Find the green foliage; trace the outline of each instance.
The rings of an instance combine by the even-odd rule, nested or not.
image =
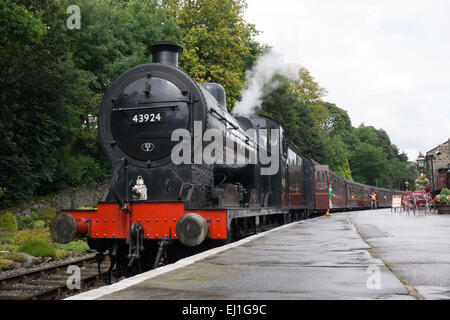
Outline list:
[[[67,187],[98,183],[109,175],[110,166],[99,142],[96,124],[96,116],[101,98],[114,79],[132,66],[150,62],[145,50],[152,42],[163,40],[177,40],[180,35],[179,29],[163,12],[155,0],[114,1],[110,0],[95,1],[83,0],[77,1],[82,13],[81,30],[66,29],[67,7],[74,3],[69,0],[5,0],[0,2],[0,105],[1,110],[0,117],[0,174],[1,186],[0,209],[12,206],[34,195],[44,195]]]
[[[329,111],[322,100],[322,97],[328,92],[323,88],[319,84],[305,67],[301,67],[298,72],[298,79],[291,82],[291,87],[294,94],[298,97],[300,101],[304,102],[311,110],[317,126],[321,125],[329,115]]]
[[[6,212],[6,213],[0,216],[0,231],[16,231],[18,230],[18,226],[16,220],[14,216],[11,212]]]
[[[327,117],[323,120],[322,125],[324,129],[329,136],[334,136],[344,134],[352,131],[352,126],[351,121],[346,110],[341,109],[334,104],[326,102],[322,103],[327,109]]]
[[[46,223],[44,220],[36,220],[32,222],[32,228],[41,228],[45,227]]]
[[[429,185],[429,179],[422,173],[415,181],[415,186],[416,190],[424,190],[427,185]]]
[[[229,110],[233,107],[245,82],[245,72],[254,63],[256,56],[264,50],[253,38],[258,34],[254,25],[244,23],[244,12],[247,6],[246,2],[242,0],[162,0],[161,2],[166,11],[168,16],[174,19],[177,25],[181,30],[181,43],[185,49],[180,58],[180,64],[193,78],[201,83],[206,82],[217,82],[224,86],[227,94],[227,103]]]
[[[12,267],[13,261],[9,260],[3,259],[0,258],[0,269],[10,269]]]
[[[56,254],[55,249],[46,242],[40,240],[34,239],[30,240],[28,240],[21,245],[17,250],[19,251],[17,252],[23,252],[36,257],[51,257],[55,258]]]
[[[26,216],[18,215],[16,215],[16,218],[18,225],[19,230],[24,230],[22,229],[30,228],[33,226],[33,222],[39,219],[38,216],[37,212],[33,212]]]
[[[441,196],[449,196],[450,194],[450,189],[446,188],[443,188],[440,193]]]
[[[325,148],[325,141],[320,128],[316,124],[311,110],[305,103],[301,101],[293,90],[290,81],[285,77],[280,75],[276,75],[271,82],[267,84],[264,92],[266,93],[263,98],[261,109],[255,111],[261,114],[266,115],[274,119],[280,123],[285,131],[285,136],[302,149],[302,153],[319,161],[324,160],[326,155]]]
[[[34,240],[38,240],[44,242],[49,243],[51,239],[50,237],[50,233],[48,228],[36,228],[32,229],[27,229],[19,231],[14,235],[13,244],[18,245],[22,245],[28,241]]]
[[[0,242],[7,243],[9,244],[12,243],[14,236],[14,231],[0,231]],[[0,249],[1,251],[1,247]]]
[[[46,224],[50,223],[52,219],[56,216],[58,212],[55,209],[51,208],[42,208],[44,209],[40,209],[37,213],[36,211],[36,217],[38,221],[40,220],[45,222]]]
[[[86,241],[80,240],[76,240],[66,244],[53,243],[52,245],[54,248],[61,249],[68,251],[80,253],[87,253],[91,251]]]

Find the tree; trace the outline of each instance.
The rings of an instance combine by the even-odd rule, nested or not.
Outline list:
[[[361,183],[377,186],[379,186],[378,181],[379,178],[382,174],[385,169],[385,163],[386,165],[385,157],[381,151],[381,150],[374,146],[364,142],[357,146],[355,151],[350,157],[349,161],[352,172],[353,178],[357,181]]]
[[[323,121],[323,125],[322,126],[326,132],[329,136],[333,136],[347,132],[351,132],[352,126],[351,121],[346,110],[341,109],[334,104],[326,102],[322,103],[327,109],[327,115]]]
[[[292,81],[291,86],[294,93],[299,99],[308,105],[312,112],[317,125],[322,125],[325,119],[329,113],[322,99],[327,93],[326,89],[322,88],[319,84],[305,67],[300,67],[298,73],[298,77],[296,80]]]
[[[66,29],[67,7],[73,3],[68,0],[19,0],[15,1],[5,0],[0,2],[0,89],[0,105],[2,109],[0,116],[0,136],[2,140],[0,147],[0,187],[4,193],[0,200],[0,208],[11,206],[36,194],[45,194],[65,187],[95,183],[108,176],[110,168],[99,142],[95,119],[102,95],[115,78],[130,67],[150,61],[145,50],[151,43],[162,39],[177,40],[181,31],[166,17],[156,1],[150,0],[113,1],[109,0],[92,1],[78,0],[82,16],[81,30],[70,30]]]
[[[257,32],[254,25],[245,23],[243,15],[247,6],[245,0],[161,0],[162,7],[166,9],[168,15],[174,19],[177,25],[182,30],[181,43],[184,48],[184,52],[180,57],[180,65],[197,81],[201,83],[208,82],[217,82],[224,86],[227,94],[227,103],[229,111],[233,107],[245,82],[245,71],[251,67],[262,48],[254,39]]]
[[[276,120],[282,126],[285,131],[285,136],[299,147],[304,155],[308,156],[319,162],[323,161],[326,157],[326,144],[321,130],[316,124],[312,112],[305,102],[301,101],[296,93],[292,90],[292,86],[289,79],[281,75],[276,75],[270,83],[266,84],[266,89],[261,108],[257,112],[268,116]],[[275,81],[279,84],[276,86],[272,85]]]

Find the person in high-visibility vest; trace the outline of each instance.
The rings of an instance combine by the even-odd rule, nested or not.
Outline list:
[[[371,208],[373,209],[377,209],[376,198],[376,194],[373,192],[372,191],[371,198]]]

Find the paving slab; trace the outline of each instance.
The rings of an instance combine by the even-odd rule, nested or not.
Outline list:
[[[422,214],[391,213],[390,210],[374,210],[370,211],[352,213],[350,219],[363,239],[371,246],[370,252],[383,261],[395,275],[399,277],[404,284],[413,288],[418,294],[420,299],[450,299],[450,215]]]

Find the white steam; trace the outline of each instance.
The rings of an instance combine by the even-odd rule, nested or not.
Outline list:
[[[246,78],[248,86],[242,93],[242,99],[236,103],[232,111],[233,114],[242,115],[246,115],[253,114],[255,109],[261,107],[262,99],[268,88],[264,86],[269,83],[270,85],[269,90],[275,90],[278,86],[280,82],[276,81],[270,82],[274,75],[279,74],[295,79],[298,77],[299,66],[291,65],[284,62],[282,55],[271,50],[268,53],[258,58],[256,63],[252,69],[246,72]]]

